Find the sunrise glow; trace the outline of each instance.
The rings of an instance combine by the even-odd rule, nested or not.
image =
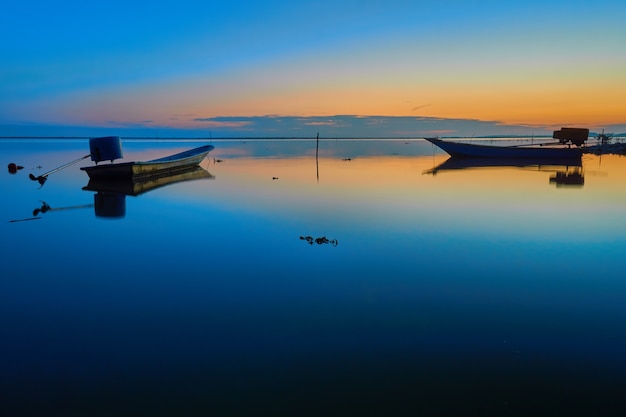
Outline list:
[[[237,5],[204,2],[187,9],[112,1],[106,8],[71,3],[51,11],[44,1],[38,6],[11,5],[10,16],[0,29],[4,39],[12,39],[0,46],[3,62],[0,71],[0,125],[7,132],[28,132],[32,126],[103,128],[121,131],[181,134],[214,132],[218,135],[290,135],[294,131],[264,130],[253,120],[211,120],[222,117],[331,117],[344,115],[429,118],[433,125],[440,119],[456,120],[452,128],[416,126],[408,133],[442,130],[458,134],[505,133],[522,127],[529,133],[566,125],[584,125],[592,129],[626,130],[626,82],[625,29],[626,6],[620,2],[602,1],[589,5],[560,1],[548,3],[535,1],[518,4],[486,1],[468,2],[346,2],[338,5],[333,2],[298,3],[278,1],[269,6],[255,1],[238,10]],[[464,121],[480,121],[490,125],[484,132],[468,127]],[[86,17],[96,14],[110,25],[95,28]],[[366,131],[345,129],[327,134],[362,136]],[[47,36],[35,36],[31,25],[40,25]],[[304,124],[299,127],[309,135],[314,133]]]

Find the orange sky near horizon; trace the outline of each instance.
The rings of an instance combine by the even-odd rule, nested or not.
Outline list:
[[[148,83],[104,90],[85,90],[66,94],[62,105],[53,105],[54,97],[42,101],[37,110],[48,119],[56,121],[101,123],[103,114],[108,120],[149,121],[156,125],[167,125],[183,128],[197,126],[196,118],[227,116],[326,116],[345,115],[368,116],[407,116],[495,121],[506,124],[552,127],[564,125],[577,125],[597,128],[626,122],[626,81],[622,81],[623,76],[614,69],[600,76],[586,78],[584,74],[559,77],[558,71],[540,73],[525,79],[507,78],[497,79],[496,74],[453,78],[446,73],[439,77],[429,77],[424,81],[417,76],[412,80],[406,77],[372,84],[364,80],[338,79],[333,82],[313,80],[309,83],[285,80],[280,71],[263,77],[258,74],[240,74],[244,78],[228,78],[219,82],[198,78],[180,80],[166,87]]]
[[[502,124],[547,128],[573,124],[597,130],[609,125],[626,126],[626,56],[624,52],[626,7],[623,2],[601,1],[588,4],[557,1],[498,2],[485,0],[474,2],[403,1],[403,9],[384,2],[277,2],[280,8],[253,3],[244,11],[229,3],[219,4],[220,15],[207,24],[206,15],[214,15],[216,4],[199,2],[197,14],[150,4],[156,15],[141,22],[99,7],[98,12],[119,23],[117,31],[101,34],[83,21],[91,5],[57,16],[59,23],[45,40],[14,24],[3,27],[17,43],[0,47],[4,61],[0,71],[0,124],[98,126],[114,128],[174,128],[206,130],[209,125],[197,120],[218,117],[258,117],[262,116],[315,117],[343,115],[421,117],[476,120]],[[50,16],[33,14],[31,8],[15,5],[25,15],[48,22]]]

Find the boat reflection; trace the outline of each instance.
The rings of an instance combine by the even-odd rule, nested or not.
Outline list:
[[[50,212],[89,208],[93,208],[96,217],[111,218],[124,218],[126,213],[126,196],[138,196],[147,192],[169,185],[182,182],[216,178],[200,165],[177,171],[175,174],[153,176],[139,180],[133,180],[132,178],[108,180],[90,180],[87,186],[81,189],[88,191],[95,191],[93,204],[87,204],[59,207],[51,205],[44,201],[32,211],[32,217],[10,220],[11,223],[42,219],[42,215]]]
[[[137,196],[152,190],[176,183],[204,179],[214,179],[214,176],[201,166],[194,166],[174,173],[174,174],[151,176],[143,179],[135,180],[131,178],[123,179],[90,179],[87,185],[82,189],[87,191],[106,192],[132,196]]]
[[[575,186],[582,187],[584,184],[584,176],[582,172],[582,167],[568,167],[568,169],[564,171],[560,171],[556,172],[554,176],[550,177],[550,183],[555,183],[557,187],[572,186],[577,187]]]
[[[94,206],[91,204],[79,205],[75,206],[55,207],[54,208],[44,201],[41,201],[41,206],[33,210],[33,216],[38,216],[38,215],[53,211],[70,210],[75,209],[90,208]]]
[[[78,209],[90,208],[95,206],[92,204],[88,204],[71,206],[57,207],[53,207],[45,201],[40,201],[41,205],[34,209],[32,213],[32,217],[18,219],[14,219],[9,221],[11,223],[27,221],[32,220],[36,220],[41,219],[43,214],[50,212],[57,211],[62,211]]]
[[[554,183],[557,187],[574,186],[580,187],[584,185],[584,177],[582,163],[574,163],[570,160],[556,159],[522,159],[500,158],[459,158],[451,157],[430,169],[423,171],[423,174],[437,175],[437,174],[448,171],[456,171],[474,169],[503,168],[514,168],[553,173],[554,175],[550,177],[549,183]]]
[[[130,196],[135,197],[145,193],[159,188],[177,183],[198,180],[214,179],[214,176],[201,166],[197,165],[176,172],[139,179],[128,178],[122,179],[90,179],[88,184],[82,189],[86,191],[95,191],[94,198],[94,209],[96,217],[115,218],[123,218],[126,212],[125,197]]]

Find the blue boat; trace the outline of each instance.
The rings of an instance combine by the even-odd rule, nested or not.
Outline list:
[[[445,141],[438,138],[423,138],[446,152],[451,156],[457,158],[506,158],[527,159],[525,158],[541,159],[581,160],[583,149],[579,147],[572,147],[568,145],[548,146],[535,145],[531,147],[521,146],[501,146]]]

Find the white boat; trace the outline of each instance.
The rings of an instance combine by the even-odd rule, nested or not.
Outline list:
[[[199,164],[214,147],[211,145],[207,145],[157,159],[141,162],[112,163],[79,168],[87,173],[90,179],[126,179],[131,178],[137,180],[144,178],[159,176],[170,176],[178,172],[184,171]]]

